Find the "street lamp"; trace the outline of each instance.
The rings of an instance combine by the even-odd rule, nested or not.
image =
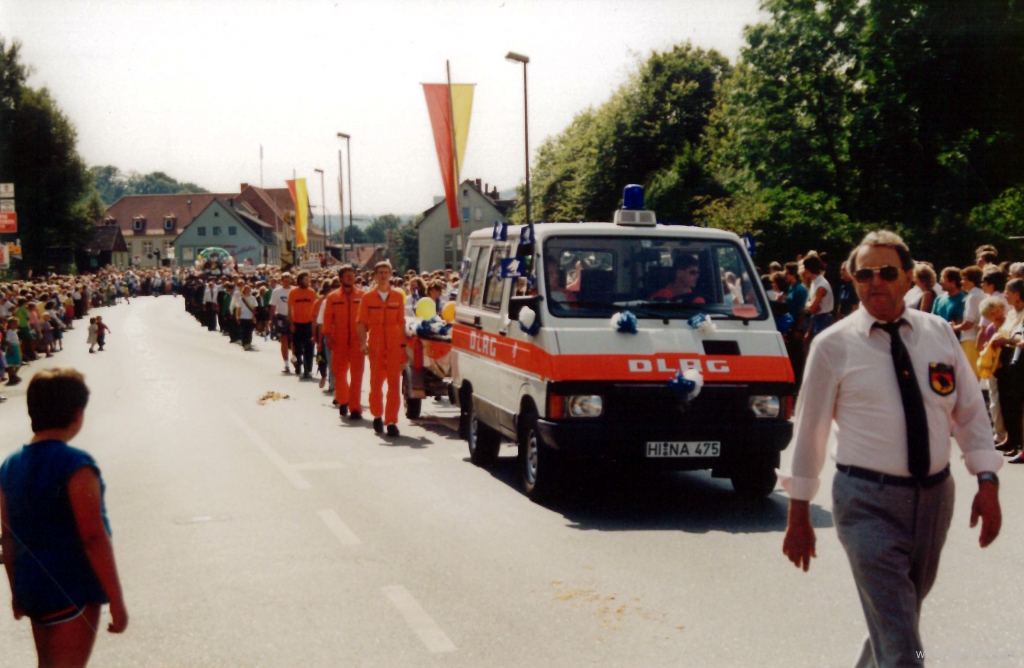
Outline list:
[[[350,226],[354,224],[352,212],[351,172],[351,162],[350,135],[338,131],[337,137],[345,139],[347,152],[348,174],[349,206],[349,222]],[[341,167],[341,151],[339,148],[339,198],[341,202],[341,215],[342,225],[341,230],[342,262],[345,258],[344,221],[344,207],[341,194],[342,190]]]
[[[324,171],[319,168],[314,168],[314,172],[319,173],[321,177],[321,203],[323,228],[326,236],[325,241],[325,247],[324,251],[326,255],[328,252],[327,244],[329,243],[329,235],[326,217],[326,211],[324,181]]]
[[[530,186],[529,163],[528,117],[527,84],[527,65],[530,60],[528,56],[515,53],[510,51],[506,56],[506,60],[516,63],[522,63],[523,67],[524,85],[524,119],[525,153],[525,169],[526,221],[527,225],[532,227],[530,204]]]

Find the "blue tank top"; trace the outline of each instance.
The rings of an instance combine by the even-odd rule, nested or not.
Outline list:
[[[14,553],[15,575],[12,587],[16,599],[30,617],[44,616],[67,608],[108,602],[84,551],[69,499],[67,485],[72,474],[82,467],[91,467],[99,477],[100,472],[93,458],[87,453],[58,440],[47,440],[24,446],[8,457],[0,468],[0,484],[6,500],[10,526],[3,528],[14,536]],[[105,486],[100,476],[102,516],[107,532],[111,534],[103,497]]]

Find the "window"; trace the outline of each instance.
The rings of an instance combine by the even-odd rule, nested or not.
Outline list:
[[[219,226],[213,226],[212,230],[212,234],[215,236],[219,236],[221,233],[221,227]]]
[[[478,222],[483,221],[483,212],[482,207],[478,206],[474,208],[474,220]]]
[[[688,238],[594,237],[573,236],[551,238],[545,243],[543,271],[546,302],[552,315],[559,317],[586,317],[605,318],[627,307],[639,318],[688,318],[698,311],[715,318],[763,319],[767,317],[767,311],[759,296],[754,269],[750,267],[739,246],[730,242]]]
[[[469,221],[470,213],[470,208],[468,207],[463,207],[462,210],[462,220],[465,221]]]
[[[483,288],[486,276],[487,264],[487,260],[491,251],[491,247],[481,247],[477,255],[471,285],[470,301],[472,307],[481,307],[484,294]]]
[[[139,218],[135,218],[133,221],[133,229],[136,231],[142,231],[144,226],[145,219]]]
[[[228,229],[228,234],[229,236],[233,236],[237,235],[237,227],[235,226],[229,226]]]
[[[142,245],[142,251],[143,255],[151,255],[153,252],[153,242],[149,241],[145,241]]]
[[[496,247],[491,254],[490,265],[487,274],[486,286],[483,304],[484,308],[497,311],[500,307],[503,289],[506,281],[501,278],[501,260],[508,257],[509,251],[508,247]]]
[[[164,220],[164,224],[165,230],[169,231],[175,229],[176,218],[172,216],[167,216]]]
[[[194,253],[195,249],[191,247],[187,247],[182,249],[182,256],[184,261],[194,261]]]
[[[200,236],[206,236],[207,232],[205,226],[200,226],[198,227],[197,228],[197,235]]]
[[[464,305],[469,305],[471,300],[471,294],[473,283],[473,272],[479,264],[478,260],[481,253],[484,249],[477,247],[467,257],[463,258],[460,273],[460,287],[461,287],[459,299],[460,303]]]

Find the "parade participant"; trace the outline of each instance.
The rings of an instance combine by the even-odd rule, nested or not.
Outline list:
[[[288,297],[292,289],[291,282],[293,277],[288,273],[281,275],[281,285],[272,291],[270,303],[270,315],[274,329],[280,341],[282,358],[284,362],[284,373],[289,373],[289,359],[291,332],[291,324],[288,307]],[[298,373],[298,367],[295,372]]]
[[[341,416],[350,415],[352,420],[362,419],[361,390],[365,359],[360,343],[361,337],[357,330],[357,322],[365,290],[356,285],[356,274],[352,265],[346,264],[339,268],[340,288],[330,293],[326,299],[323,317],[323,332],[331,352],[331,369],[334,376],[334,396]]]
[[[856,281],[862,308],[819,336],[812,343],[794,429],[792,475],[782,480],[791,500],[783,553],[806,572],[816,551],[808,504],[818,490],[831,433],[837,438],[833,456],[838,465],[832,488],[834,525],[850,562],[869,630],[857,666],[924,666],[919,624],[921,605],[935,581],[942,549],[953,514],[954,486],[950,473],[950,433],[955,436],[969,471],[979,477],[979,487],[972,506],[971,527],[981,518],[980,546],[986,547],[999,535],[1001,519],[996,472],[1001,466],[977,380],[949,326],[936,317],[905,307],[903,299],[912,282],[913,259],[902,239],[889,231],[868,234],[850,256],[850,270]]]
[[[238,305],[235,315],[236,321],[239,323],[241,343],[245,351],[252,351],[252,341],[256,314],[259,307],[256,299],[252,296],[251,287],[245,284],[237,301]]]
[[[40,666],[85,666],[91,653],[99,625],[101,605],[109,603],[112,620],[107,631],[121,634],[128,626],[128,615],[116,566],[104,500],[105,485],[92,455],[67,445],[82,429],[89,392],[81,374],[71,369],[52,369],[39,372],[28,385],[27,402],[34,435],[32,441],[7,458],[0,469],[0,515],[3,521],[2,545],[15,619],[30,618]]]
[[[406,361],[404,295],[398,290],[390,287],[392,270],[389,262],[383,261],[376,264],[374,274],[376,285],[363,296],[359,311],[357,330],[362,354],[370,354],[370,386],[369,403],[375,432],[382,433],[386,422],[387,435],[394,437],[399,436],[397,421],[401,402],[400,391],[400,374]],[[383,395],[383,383],[389,384],[385,409]]]
[[[208,282],[204,291],[202,300],[203,308],[203,314],[206,326],[209,331],[216,331],[216,311],[217,307],[216,300],[216,294],[213,281]]]
[[[314,305],[317,299],[317,293],[309,287],[310,275],[308,271],[301,271],[296,278],[299,285],[289,292],[287,305],[291,321],[291,330],[296,374],[301,373],[301,379],[310,379],[314,360],[313,333]]]

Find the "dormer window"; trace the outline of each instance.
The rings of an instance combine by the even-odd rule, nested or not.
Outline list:
[[[116,225],[116,220],[115,218],[111,216],[107,216],[104,220],[104,225],[107,226],[111,226]]]
[[[143,231],[145,227],[146,219],[140,216],[136,216],[138,217],[133,218],[133,230],[137,232]]]
[[[176,223],[176,217],[172,215],[169,215],[164,217],[164,229],[167,231],[171,231],[175,229]]]

